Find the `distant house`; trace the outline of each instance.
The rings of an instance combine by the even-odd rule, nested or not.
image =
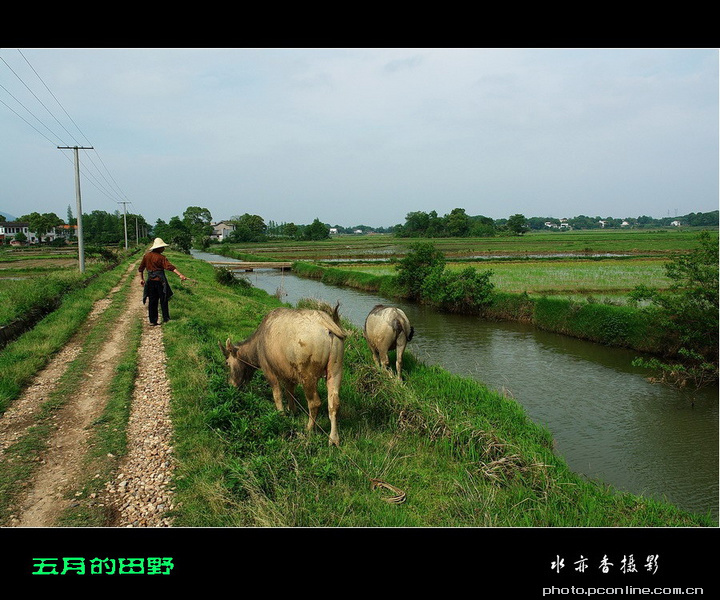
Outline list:
[[[329,232],[331,236],[332,235],[337,235],[338,233],[338,229],[336,228],[330,228]]]
[[[545,227],[553,229],[565,229],[570,228],[570,226],[567,219],[561,218],[559,224],[555,222],[551,221],[547,221],[544,223]]]
[[[23,233],[26,237],[28,242],[37,243],[37,238],[34,232],[29,232],[29,224],[25,222],[0,222],[0,240],[4,241],[9,240],[13,240],[18,233]]]
[[[681,226],[681,222],[676,220],[671,222],[671,225],[677,227]]]
[[[26,237],[28,243],[35,244],[41,241],[52,241],[58,238],[68,238],[77,235],[76,230],[78,226],[64,225],[57,226],[44,234],[41,240],[36,233],[30,230],[28,222],[0,222],[0,243],[14,239],[18,233],[23,233]]]
[[[77,225],[61,225],[54,228],[54,239],[60,238],[69,239],[73,237],[77,237]]]
[[[229,236],[231,232],[235,230],[235,225],[224,221],[212,224],[213,232],[210,237],[217,240],[222,242],[224,240]]]

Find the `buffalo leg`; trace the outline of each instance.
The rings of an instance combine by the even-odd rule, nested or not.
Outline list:
[[[340,404],[339,390],[341,381],[341,371],[336,374],[328,374],[327,382],[328,398],[328,410],[331,426],[331,431],[329,437],[329,444],[339,446],[339,437],[337,425],[337,416]]]
[[[303,383],[303,387],[307,401],[309,418],[307,426],[307,431],[310,432],[314,430],[317,420],[319,409],[321,405],[321,399],[317,389],[317,379],[306,379]]]
[[[378,350],[376,348],[372,347],[371,348],[372,356],[373,360],[377,367],[382,367],[381,363]]]
[[[283,401],[283,397],[281,384],[276,377],[266,374],[266,377],[272,388],[273,397],[276,408],[279,412],[284,412]]]
[[[296,415],[298,411],[295,395],[295,385],[291,382],[284,382],[282,386],[287,403],[288,409],[291,414]]]
[[[340,406],[340,391],[343,369],[343,358],[344,346],[341,341],[338,341],[338,345],[334,350],[334,356],[328,366],[326,379],[328,399],[328,412],[331,425],[331,430],[329,438],[329,445],[339,446],[339,436],[337,424],[337,419]]]
[[[402,361],[403,359],[404,345],[398,345],[396,351],[396,374],[398,379],[401,379]]]

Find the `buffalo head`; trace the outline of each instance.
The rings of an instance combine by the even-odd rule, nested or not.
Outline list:
[[[228,337],[224,347],[220,341],[218,344],[226,359],[226,363],[229,368],[229,383],[236,387],[241,387],[251,379],[256,369],[256,368],[244,359],[242,353],[242,346],[238,346],[231,343]]]

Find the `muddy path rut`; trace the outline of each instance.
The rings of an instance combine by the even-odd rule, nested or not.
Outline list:
[[[137,282],[137,264],[133,264],[107,297],[96,302],[84,326],[35,378],[22,395],[0,418],[0,460],[5,460],[4,451],[31,427],[57,381],[81,353],[88,330],[96,326],[100,315],[114,303],[123,303],[118,318],[108,330],[100,349],[93,358],[91,368],[84,374],[82,384],[53,416],[53,427],[47,448],[37,460],[38,465],[31,480],[20,496],[8,521],[2,526],[23,527],[56,527],[58,516],[71,505],[80,483],[94,476],[84,459],[92,433],[92,424],[101,416],[109,397],[109,387],[128,342],[130,327],[139,320],[143,322],[138,355],[137,371],[127,432],[127,449],[112,480],[105,482],[104,491],[91,499],[112,521],[107,527],[169,527],[172,523],[165,513],[173,508],[172,475],[172,424],[170,420],[170,387],[166,376],[162,326],[151,327],[147,321],[146,309],[142,302],[142,288]],[[116,293],[129,283],[130,287],[128,295]]]

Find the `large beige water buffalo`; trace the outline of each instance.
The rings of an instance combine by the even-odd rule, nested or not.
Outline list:
[[[294,394],[297,385],[301,383],[307,400],[309,418],[306,430],[312,431],[315,427],[321,400],[317,388],[318,380],[325,377],[327,381],[328,399],[328,410],[331,426],[329,441],[331,445],[340,445],[336,419],[340,404],[339,391],[342,375],[342,365],[346,333],[339,324],[338,309],[337,305],[332,315],[322,310],[278,308],[269,312],[253,334],[241,344],[234,344],[228,339],[224,346],[219,342],[230,370],[229,382],[239,388],[248,381],[257,369],[261,370],[272,387],[274,402],[278,411],[284,412],[283,397],[285,393],[289,412],[297,413]]]
[[[390,369],[389,364],[388,352],[396,349],[396,376],[401,380],[401,373],[403,356],[407,343],[413,338],[414,330],[405,314],[400,308],[381,305],[376,305],[370,312],[366,318],[364,326],[364,334],[372,353],[376,365],[386,369]]]

